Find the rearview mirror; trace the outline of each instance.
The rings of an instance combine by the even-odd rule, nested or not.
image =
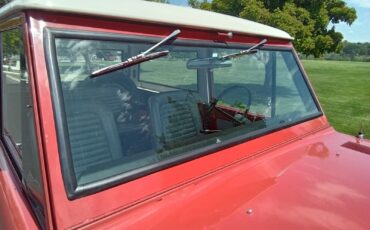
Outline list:
[[[197,58],[196,59],[192,59],[187,62],[187,68],[190,69],[206,69],[223,68],[230,67],[232,66],[232,62],[229,60],[223,60],[219,58],[200,58],[202,59]]]

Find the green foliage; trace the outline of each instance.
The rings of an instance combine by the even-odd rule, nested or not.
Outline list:
[[[245,5],[246,1],[243,1],[242,4],[242,8],[239,14],[240,17],[259,22],[267,24],[269,20],[270,14],[270,13],[265,7],[264,9],[263,3],[257,0],[251,0],[248,2],[248,6]],[[218,1],[221,2],[221,0]]]
[[[275,0],[214,0],[210,2],[204,0],[200,2],[196,0],[188,0],[190,6],[195,7],[235,16],[255,21],[285,30],[295,38],[294,44],[299,52],[308,55],[319,57],[326,53],[338,52],[343,48],[342,43],[343,37],[341,33],[335,31],[335,24],[341,22],[345,22],[351,25],[357,18],[355,9],[347,6],[344,0]],[[329,28],[330,22],[333,26]]]
[[[3,47],[3,53],[10,57],[13,55],[19,54],[20,52],[23,48],[21,47],[23,43],[21,41],[22,36],[21,31],[22,30],[16,29],[12,30],[9,30],[5,32],[2,33],[2,43],[4,44]]]
[[[212,10],[211,5],[207,0],[204,0],[201,2],[197,0],[188,0],[188,5],[194,8],[199,8],[211,11]]]
[[[1,7],[8,3],[12,1],[13,0],[0,0],[0,7]]]
[[[339,53],[332,52],[332,53],[325,54],[321,59],[330,60],[351,61],[353,61],[370,62],[370,43],[353,43],[346,41],[345,41],[340,44],[342,51]],[[314,58],[311,56],[302,55],[301,58],[310,60]]]
[[[345,55],[354,56],[369,56],[370,58],[370,43],[352,43],[345,41],[343,43],[343,49],[342,53]]]

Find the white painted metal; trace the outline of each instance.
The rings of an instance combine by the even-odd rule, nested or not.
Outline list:
[[[0,18],[4,18],[22,10],[31,9],[36,9],[59,12],[76,13],[88,15],[101,16],[120,19],[163,24],[170,25],[174,25],[211,30],[222,32],[230,32],[253,35],[264,37],[273,37],[292,41],[292,37],[287,33],[281,30],[275,28],[251,21],[212,12],[184,7],[145,1],[141,0],[49,0],[15,0],[0,9]]]

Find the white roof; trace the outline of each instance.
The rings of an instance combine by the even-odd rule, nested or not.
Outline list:
[[[64,12],[84,14],[139,21],[183,26],[187,27],[214,30],[222,32],[230,32],[268,37],[281,38],[281,39],[292,40],[292,37],[287,33],[281,30],[251,21],[212,12],[195,9],[188,7],[183,7],[140,0],[15,0],[0,9],[0,18],[13,14],[17,11],[28,9],[38,9],[42,10]]]

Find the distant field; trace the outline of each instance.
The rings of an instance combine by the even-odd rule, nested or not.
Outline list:
[[[321,104],[331,124],[337,130],[352,135],[357,133],[362,123],[369,140],[370,136],[370,63],[362,62],[328,61],[304,60],[303,63],[315,90],[319,98]]]

